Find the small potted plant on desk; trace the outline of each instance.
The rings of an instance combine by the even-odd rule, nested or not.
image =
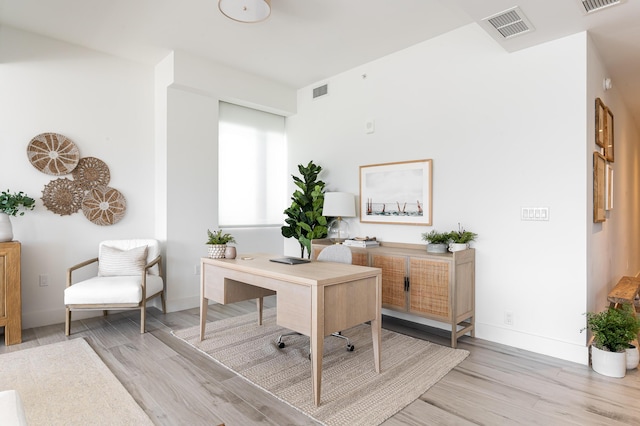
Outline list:
[[[470,242],[476,240],[477,234],[466,230],[459,224],[458,230],[450,232],[449,234],[451,241],[449,245],[449,251],[452,252],[468,249]]]
[[[593,339],[591,346],[591,361],[593,370],[605,376],[621,378],[625,376],[627,367],[626,360],[626,350],[631,342],[636,339],[640,328],[640,321],[635,315],[634,307],[629,304],[625,304],[618,308],[610,307],[604,311],[596,313],[587,312],[587,326],[582,330],[587,329],[592,333]]]
[[[432,253],[446,253],[448,244],[451,239],[449,233],[440,233],[435,230],[433,230],[428,233],[422,233],[422,239],[427,242],[427,252]]]
[[[208,248],[208,254],[209,258],[235,258],[235,249],[233,254],[230,250],[229,256],[226,256],[227,246],[228,243],[234,243],[236,242],[233,236],[228,233],[223,233],[222,228],[214,232],[207,230],[208,238],[207,242]]]

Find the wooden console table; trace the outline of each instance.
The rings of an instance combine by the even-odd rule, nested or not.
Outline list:
[[[16,241],[0,243],[0,327],[4,326],[5,342],[6,345],[18,344],[22,342],[21,329],[21,277],[20,260],[21,244]]]

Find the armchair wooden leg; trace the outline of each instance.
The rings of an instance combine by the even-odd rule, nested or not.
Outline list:
[[[145,327],[146,311],[146,307],[143,305],[141,308],[141,318],[140,323],[141,321],[141,326],[140,333],[143,334],[145,333]]]
[[[71,310],[67,307],[66,306],[65,325],[65,335],[68,336],[70,335],[70,330],[71,314]]]
[[[164,314],[166,314],[166,304],[164,291],[163,291],[160,296],[161,296],[162,309]]]

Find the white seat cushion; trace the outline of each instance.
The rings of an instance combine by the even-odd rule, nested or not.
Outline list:
[[[27,424],[25,415],[19,394],[14,390],[0,391],[0,416],[1,420],[0,423],[5,426],[26,426]]]
[[[95,277],[75,284],[65,289],[64,294],[64,301],[65,305],[81,304],[105,304],[128,303],[140,303],[142,299],[142,275],[136,276]],[[147,289],[146,294],[147,298],[152,296],[163,290],[163,281],[160,276],[152,275],[147,275],[146,280]]]

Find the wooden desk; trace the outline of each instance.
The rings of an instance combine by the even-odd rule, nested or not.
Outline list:
[[[380,372],[381,318],[381,269],[353,265],[315,261],[306,264],[288,265],[270,262],[269,259],[282,256],[263,254],[240,255],[235,259],[201,259],[201,322],[200,341],[204,338],[208,299],[223,304],[258,298],[259,324],[263,323],[261,297],[277,293],[277,324],[283,327],[310,337],[313,397],[316,405],[320,405],[323,344],[324,337],[371,320],[375,372]]]

